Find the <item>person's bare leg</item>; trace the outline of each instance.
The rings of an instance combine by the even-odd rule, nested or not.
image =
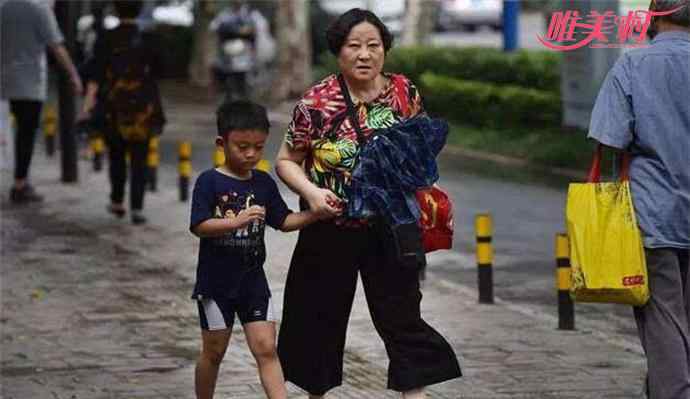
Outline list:
[[[427,397],[425,393],[424,388],[420,388],[412,390],[404,392],[403,391],[402,398],[405,399],[426,399]]]
[[[243,326],[250,350],[256,360],[260,377],[263,387],[268,399],[287,399],[287,391],[284,377],[276,349],[276,332],[275,323],[271,321],[257,321],[248,323]]]
[[[210,331],[202,330],[202,350],[196,364],[195,375],[195,390],[197,399],[212,399],[213,397],[220,365],[225,353],[231,334],[231,329],[223,329],[225,330]]]

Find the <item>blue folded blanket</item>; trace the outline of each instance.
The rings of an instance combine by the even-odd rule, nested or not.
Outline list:
[[[445,121],[424,116],[418,116],[388,128],[378,130],[376,135],[367,142],[361,149],[352,173],[351,185],[348,189],[348,200],[347,215],[353,218],[369,218],[377,216],[383,217],[384,221],[393,226],[418,221],[421,214],[414,193],[419,189],[429,187],[439,180],[436,157],[445,144],[449,128]]]

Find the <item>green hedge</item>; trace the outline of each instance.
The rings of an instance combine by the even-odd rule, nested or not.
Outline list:
[[[458,79],[522,86],[559,93],[560,89],[560,60],[559,55],[544,51],[520,51],[513,53],[507,53],[497,49],[483,48],[411,47],[397,49],[389,54],[386,61],[387,70],[401,72],[415,81],[425,72],[430,72]]]
[[[424,73],[418,81],[424,97],[425,105],[430,114],[460,123],[483,127],[502,128],[515,128],[522,127],[537,128],[559,126],[561,114],[561,103],[559,95],[551,92],[512,85],[498,85],[490,83],[462,80],[440,75],[433,73]]]
[[[458,146],[463,148],[524,159],[537,164],[549,167],[560,167],[581,170],[583,175],[590,163],[593,150],[593,143],[586,139],[586,132],[579,130],[566,133],[559,128],[537,129],[533,128],[515,129],[496,129],[456,124],[452,124],[447,143],[451,145]],[[515,172],[502,168],[500,174]],[[463,168],[470,168],[475,165],[463,164]],[[478,167],[485,172],[486,163]]]
[[[495,84],[523,86],[555,93],[560,93],[560,68],[561,56],[557,53],[546,51],[522,50],[510,53],[503,52],[499,49],[471,47],[467,48],[445,47],[401,47],[392,49],[387,56],[384,69],[391,72],[402,73],[417,83],[422,74],[429,72],[458,79],[486,82]],[[335,57],[325,53],[320,59],[320,65],[314,77],[319,78],[328,73],[336,70]]]

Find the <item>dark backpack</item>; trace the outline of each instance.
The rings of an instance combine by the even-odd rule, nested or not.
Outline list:
[[[155,132],[159,133],[164,122],[158,89],[151,72],[141,32],[137,31],[129,41],[124,41],[112,34],[108,39],[109,54],[105,67],[105,86],[103,98],[107,124],[128,140],[140,141],[147,139]]]

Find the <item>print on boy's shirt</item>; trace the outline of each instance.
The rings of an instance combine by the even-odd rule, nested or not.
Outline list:
[[[255,206],[265,207],[265,219],[248,225],[244,228],[232,231],[222,236],[200,236],[200,242],[195,287],[191,297],[234,298],[240,295],[247,282],[246,277],[264,264],[266,257],[266,249],[263,236],[267,225],[279,230],[290,211],[280,194],[278,187],[269,174],[257,170],[253,171],[250,179],[246,180],[237,179],[222,173],[215,169],[210,169],[201,173],[195,182],[192,198],[190,220],[190,230],[194,233],[196,226],[208,220],[238,217],[250,207]],[[263,279],[262,289],[267,297],[271,296],[268,285]]]
[[[261,245],[266,223],[263,221],[254,221],[243,228],[232,231],[214,239],[216,245],[232,247],[242,249],[254,248],[258,249]],[[232,192],[222,195],[218,198],[214,213],[215,218],[233,219],[237,217],[244,211],[256,204],[255,195],[251,190],[243,193]]]

